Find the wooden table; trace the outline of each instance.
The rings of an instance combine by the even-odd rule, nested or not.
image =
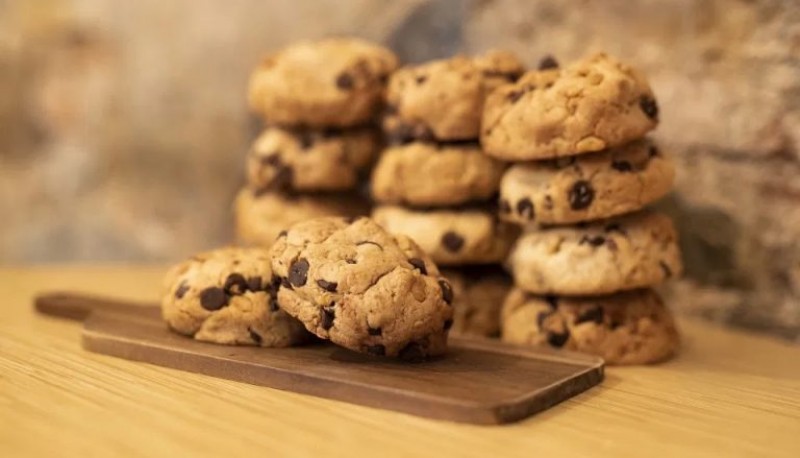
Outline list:
[[[31,309],[31,299],[37,291],[57,289],[79,290],[136,299],[156,299],[163,269],[155,267],[84,267],[0,268],[0,289],[5,294],[0,321],[0,457],[46,456],[208,456],[212,457],[301,456],[383,457],[398,456],[532,457],[579,456],[800,456],[800,347],[768,338],[728,331],[694,321],[681,322],[686,344],[678,360],[652,367],[609,368],[603,385],[523,422],[505,426],[482,427],[434,421],[223,380],[87,353],[80,348],[79,324],[36,315]]]

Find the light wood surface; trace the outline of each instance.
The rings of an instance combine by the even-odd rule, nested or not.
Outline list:
[[[78,290],[142,300],[155,300],[160,283],[162,268],[102,267],[0,269],[0,289],[4,292],[0,325],[0,456],[171,456],[339,456],[343,457],[440,456],[492,457],[579,456],[639,457],[646,456],[800,456],[800,348],[777,340],[724,330],[692,321],[682,321],[685,344],[682,354],[672,362],[653,367],[607,368],[604,384],[528,420],[505,426],[474,426],[430,420],[152,366],[85,352],[80,347],[80,326],[74,322],[35,315],[31,305],[32,295],[41,290],[63,289]]]

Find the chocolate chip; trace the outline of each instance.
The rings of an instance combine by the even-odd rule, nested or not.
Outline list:
[[[664,272],[665,278],[670,278],[673,274],[671,268],[663,261],[659,261],[659,264],[663,272]]]
[[[378,356],[384,356],[385,354],[385,348],[383,345],[377,344],[379,345],[368,345],[365,349],[367,354]]]
[[[272,180],[267,187],[272,190],[279,189],[285,189],[290,188],[293,181],[293,177],[294,171],[290,166],[280,166],[277,170],[275,175]]]
[[[346,73],[342,73],[337,76],[336,81],[335,81],[337,88],[344,90],[348,90],[353,89],[355,83],[353,78],[350,74]]]
[[[514,104],[516,102],[524,95],[525,91],[519,90],[515,90],[510,92],[506,95],[507,100]]]
[[[618,321],[612,320],[609,327],[610,327],[611,330],[615,330],[616,329],[622,325],[622,323]]]
[[[555,58],[551,55],[545,55],[540,61],[538,65],[538,69],[540,70],[555,69],[559,68],[559,64]]]
[[[335,317],[335,309],[331,308],[323,308],[321,311],[321,327],[325,330],[329,330],[333,325]]]
[[[451,285],[446,281],[441,278],[438,282],[442,291],[442,296],[444,300],[447,304],[452,304],[453,297],[453,293]]]
[[[441,239],[441,243],[448,251],[453,253],[458,252],[462,248],[464,244],[464,240],[461,236],[456,233],[452,231],[448,231],[443,235]]]
[[[621,226],[617,223],[613,223],[608,225],[604,228],[605,232],[619,232],[624,234],[624,232],[621,228]]]
[[[248,284],[244,276],[238,273],[232,273],[227,277],[223,287],[224,291],[229,295],[233,295],[242,294],[248,289]]]
[[[261,345],[263,339],[262,339],[261,335],[260,335],[248,327],[248,332],[251,338],[256,344]]]
[[[534,206],[532,202],[529,198],[524,198],[519,200],[516,206],[518,214],[529,221],[534,219],[535,213]]]
[[[642,95],[639,101],[639,105],[641,109],[650,119],[654,120],[658,120],[659,109],[657,103],[654,99],[646,95]]]
[[[300,258],[291,264],[289,271],[288,280],[291,285],[297,287],[306,285],[307,280],[307,274],[309,267],[308,261],[304,258]]]
[[[423,349],[417,342],[411,342],[404,347],[404,348],[400,350],[398,356],[401,360],[409,362],[418,362],[424,360],[425,356]]]
[[[252,277],[247,280],[247,287],[249,290],[254,292],[262,290],[262,278],[258,276],[254,277]]]
[[[280,283],[281,287],[284,287],[288,289],[292,290],[293,288],[288,278],[289,277],[282,277]]]
[[[269,305],[270,305],[270,311],[275,312],[279,310],[280,309],[279,304],[276,297],[271,297]]]
[[[175,292],[175,296],[177,299],[181,299],[190,288],[186,281],[182,281],[178,287]]]
[[[376,328],[373,328],[368,326],[368,334],[372,336],[378,336],[382,334],[382,330],[380,327]]]
[[[283,230],[281,231],[280,231],[277,238],[279,238],[287,236],[288,234],[287,230]]]
[[[452,329],[451,328],[453,324],[453,320],[451,319],[449,319],[444,322],[444,323],[443,329],[446,330]]]
[[[538,329],[543,329],[543,326],[545,321],[548,317],[552,315],[552,312],[539,312],[536,319],[537,323]]]
[[[545,300],[552,309],[556,309],[558,306],[558,297],[555,295],[547,295],[543,297]]]
[[[573,185],[568,194],[568,198],[570,205],[573,210],[579,210],[584,209],[590,206],[594,198],[595,193],[589,182],[584,180],[579,180]]]
[[[576,318],[574,324],[579,324],[587,322],[593,322],[597,324],[602,324],[603,320],[604,313],[602,307],[597,307],[589,310],[583,313]]]
[[[427,76],[421,75],[422,76],[418,76],[415,78],[415,82],[418,84],[422,84],[427,80]]]
[[[358,262],[354,259],[347,259],[344,261],[348,264],[355,264]]]
[[[584,235],[579,241],[579,245],[588,244],[594,247],[598,247],[602,245],[606,242],[606,238],[603,236],[597,235],[599,236],[588,236]]]
[[[611,162],[611,167],[616,170],[622,172],[629,172],[633,170],[633,168],[630,162],[621,160],[615,160]]]
[[[652,145],[654,146],[650,146],[649,151],[649,156],[652,157],[658,156],[660,154],[659,150],[656,146]]]
[[[336,282],[329,282],[325,280],[321,279],[316,282],[319,287],[329,292],[335,292],[337,291],[338,283]]]
[[[422,259],[416,258],[411,258],[408,260],[410,264],[420,271],[423,275],[427,275],[427,270],[425,264],[425,263]]]
[[[302,150],[306,150],[310,148],[314,145],[314,139],[313,135],[309,132],[303,132],[299,134],[298,139]]]
[[[547,340],[550,345],[558,348],[562,347],[566,343],[570,336],[569,331],[564,330],[566,331],[560,334],[558,333],[548,332],[547,336]]]
[[[228,297],[223,289],[218,287],[210,287],[203,290],[200,295],[201,306],[205,309],[211,311],[219,310],[220,309],[227,305]]]
[[[501,213],[505,214],[509,214],[512,210],[509,201],[505,199],[501,199],[499,203],[499,209]]]

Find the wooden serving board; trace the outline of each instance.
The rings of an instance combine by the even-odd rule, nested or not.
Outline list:
[[[196,341],[169,331],[161,320],[159,308],[154,304],[140,304],[65,293],[39,295],[34,304],[40,313],[85,321],[82,336],[83,347],[89,351],[232,380],[432,418],[479,424],[500,424],[520,420],[578,394],[602,382],[605,364],[600,358],[563,351],[517,347],[489,340],[451,338],[449,351],[445,356],[421,363],[411,363],[359,354],[325,342],[283,349],[215,345]]]

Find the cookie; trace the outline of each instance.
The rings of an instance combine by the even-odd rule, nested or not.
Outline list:
[[[238,193],[234,203],[235,230],[237,241],[240,245],[267,247],[271,246],[281,232],[297,222],[323,216],[355,216],[369,214],[369,203],[355,194],[307,195],[286,194],[273,192],[256,193],[246,187]]]
[[[488,266],[472,266],[443,269],[442,273],[449,281],[453,290],[453,302],[454,314],[451,335],[482,337],[500,337],[500,314],[502,304],[512,285],[511,278],[500,266]]]
[[[392,236],[369,218],[346,219],[328,217],[295,224],[271,248],[273,272],[279,277],[278,301],[282,309],[298,319],[314,334],[349,349],[379,356],[394,356],[409,360],[416,360],[445,352],[448,330],[452,323],[452,290],[447,280],[441,277],[436,266],[413,241],[403,236]]]
[[[519,163],[510,167],[503,177],[500,186],[500,219],[521,224],[535,223],[548,224],[562,224],[602,219],[638,210],[662,197],[669,192],[673,184],[675,172],[673,163],[659,152],[658,148],[649,140],[642,139],[602,152],[536,162]]]
[[[392,138],[402,142],[413,139],[449,141],[456,140],[477,139],[480,133],[481,114],[486,96],[499,85],[515,81],[525,69],[516,56],[508,52],[495,51],[473,58],[461,56],[401,68],[391,75],[386,93],[386,113],[383,120],[384,131]]]
[[[652,91],[643,75],[632,67],[602,53],[584,59],[564,69],[554,68],[526,73],[515,83],[499,87],[487,98],[483,115],[481,143],[488,154],[506,160],[514,161],[535,160],[574,155],[615,147],[641,137],[656,127],[658,120],[658,107]]]
[[[670,219],[666,215],[644,212],[572,227],[554,227],[528,231],[519,238],[508,258],[508,263],[515,279],[516,285],[530,292],[540,294],[595,295],[656,285],[668,278],[682,274],[682,265],[676,231]]]
[[[265,59],[250,77],[248,99],[252,110],[262,115],[271,123],[283,125],[322,127],[346,127],[369,123],[381,109],[383,92],[388,76],[397,66],[397,57],[384,47],[354,38],[331,38],[315,41],[305,41],[289,46]]]
[[[261,192],[287,190],[306,191],[348,190],[357,186],[359,175],[371,164],[379,147],[379,141],[375,131],[368,129],[354,129],[343,131],[333,131],[291,130],[275,127],[267,127],[254,143],[247,160],[248,186]]]
[[[268,251],[264,249],[223,248],[198,255],[173,267],[165,278],[165,293],[162,299],[162,314],[169,327],[178,333],[190,336],[197,340],[230,345],[253,345],[265,347],[284,347],[302,343],[308,339],[309,335],[300,323],[278,307],[274,290],[271,284],[272,273]]]
[[[671,315],[655,292],[648,289],[629,291],[608,296],[582,297],[535,296],[515,288],[504,302],[502,314],[502,339],[509,343],[563,348],[600,356],[609,364],[645,364],[663,361],[676,353],[679,345],[679,335]]]
[[[433,206],[456,205],[474,201],[488,200],[496,194],[505,167],[503,163],[483,154],[479,146],[466,144],[439,145],[427,143],[416,142],[389,148],[383,152],[372,174],[372,196],[375,201],[390,204],[404,204],[414,206]]]
[[[372,214],[373,218],[391,233],[404,235],[410,237],[440,265],[457,265],[498,263],[504,260],[518,232],[514,226],[498,221],[494,211],[481,208],[418,210],[388,205],[375,208]]]

